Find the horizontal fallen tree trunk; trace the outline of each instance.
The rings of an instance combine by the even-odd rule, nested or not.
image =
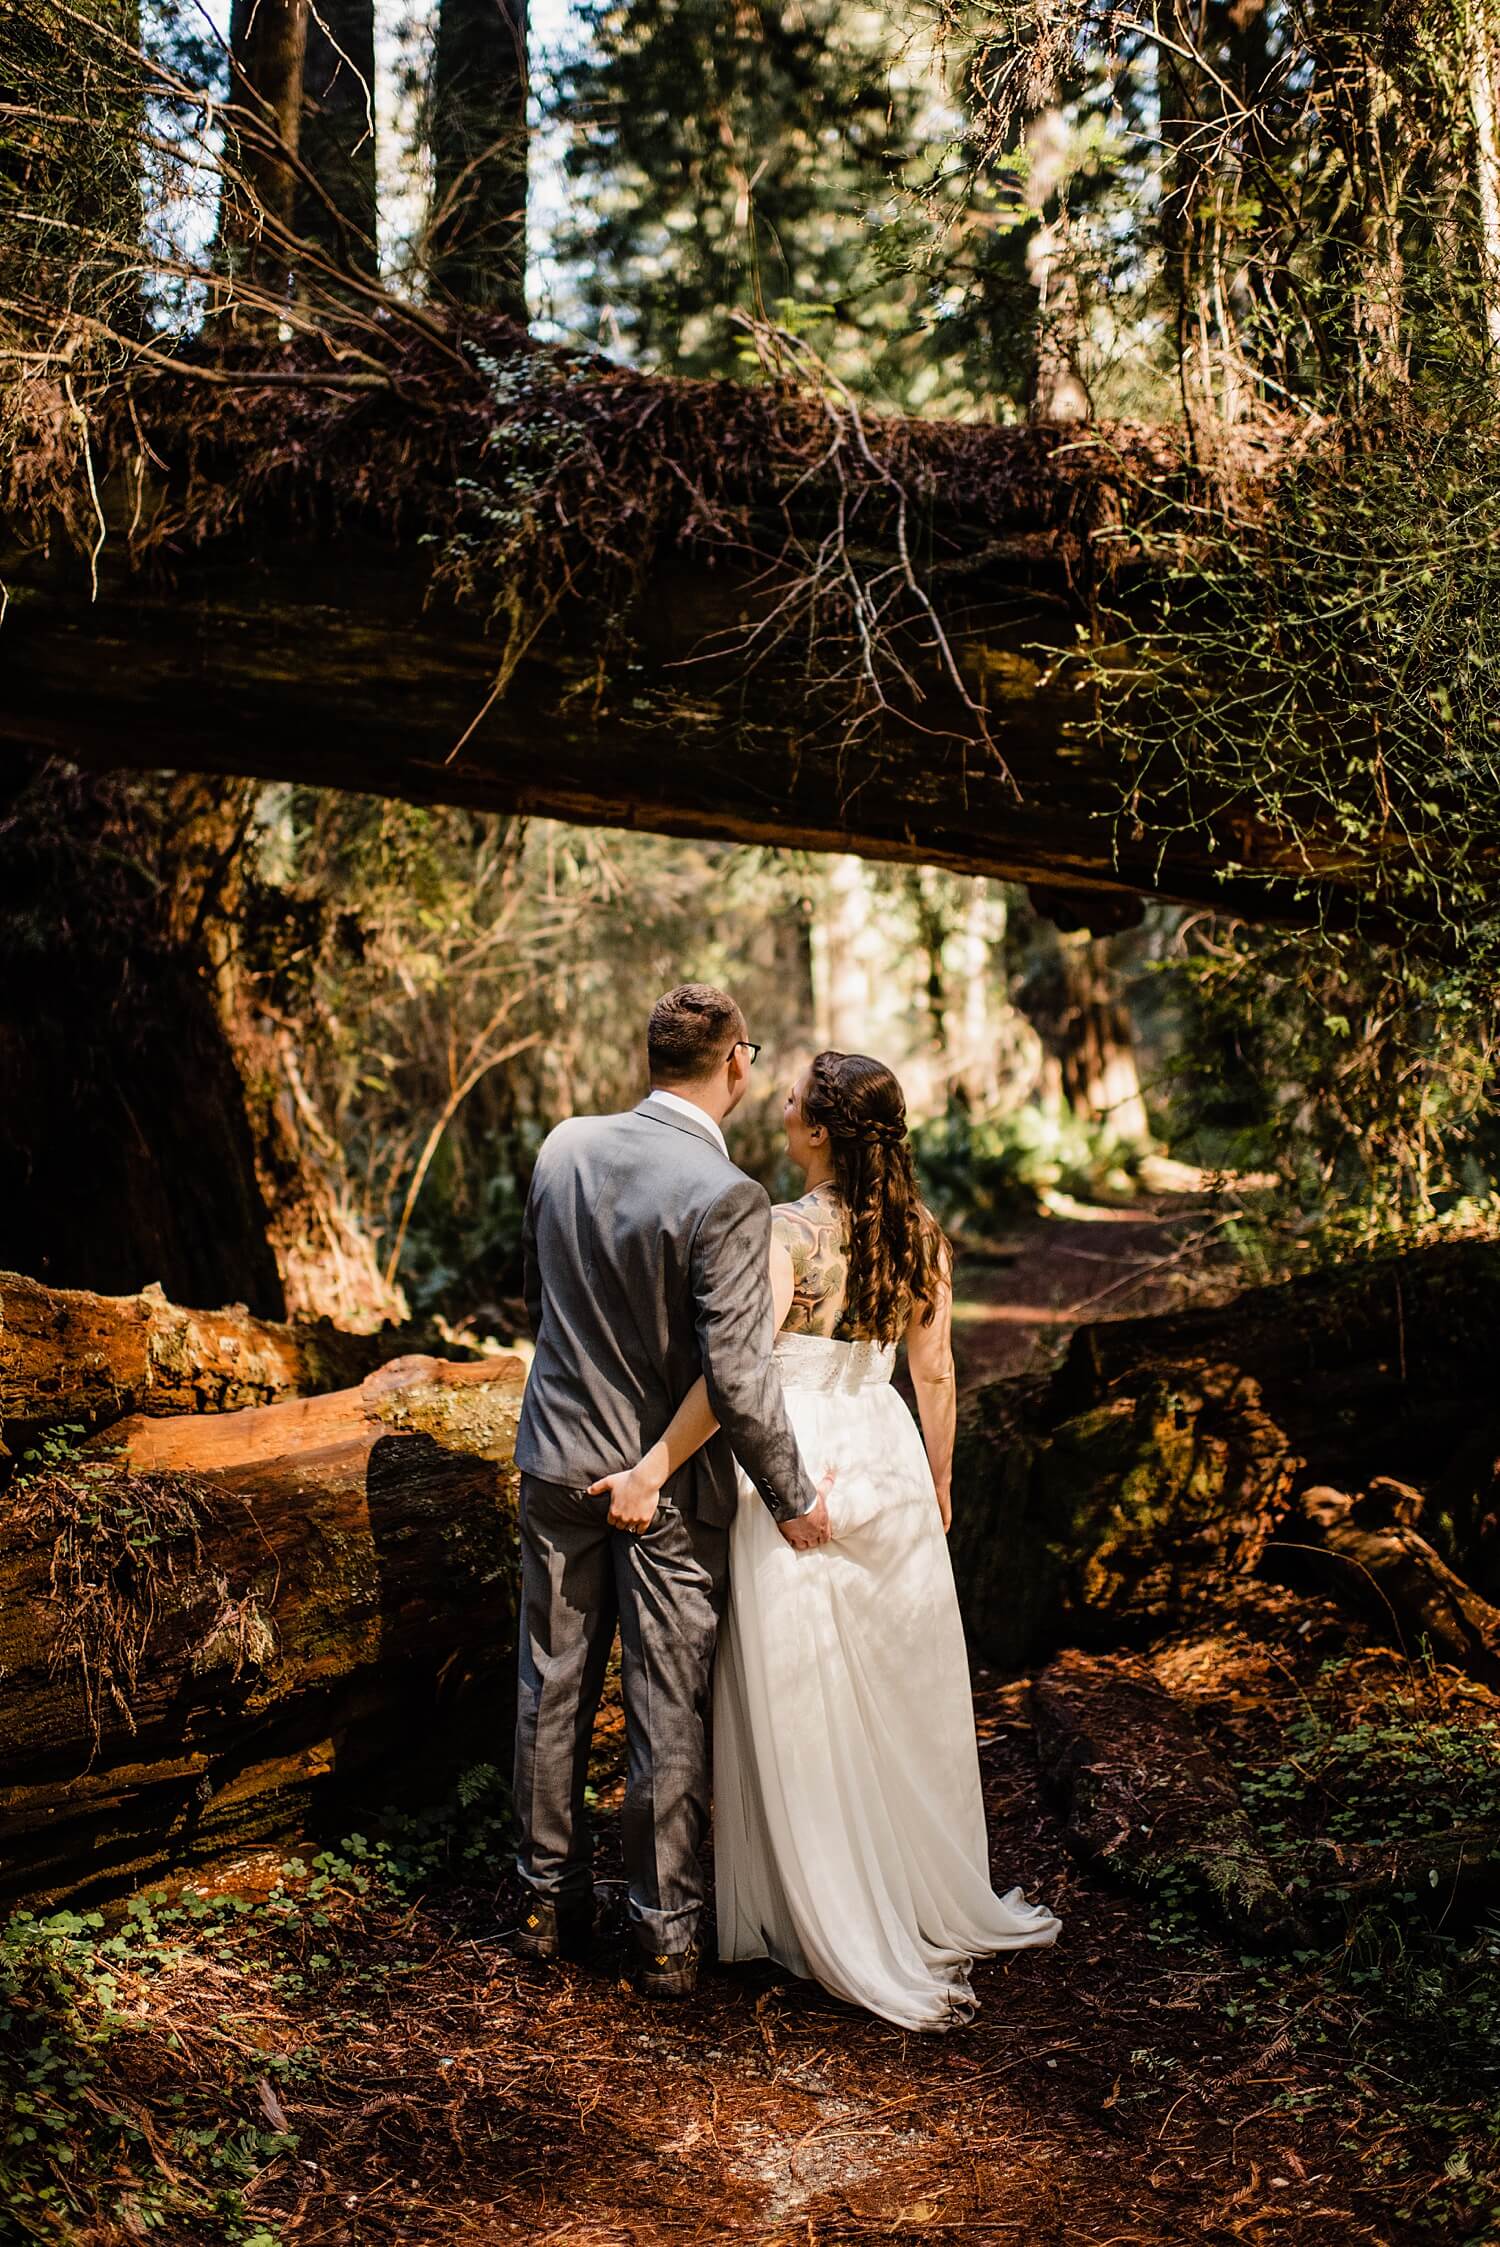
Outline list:
[[[1207,1905],[1234,1931],[1259,1941],[1301,1939],[1298,1918],[1256,1840],[1229,1769],[1189,1714],[1136,1657],[1070,1651],[1051,1663],[1031,1688],[1037,1752],[1043,1775],[1062,1799],[1069,1833],[1082,1854],[1168,1903],[1175,1889]]]
[[[1422,1493],[1387,1478],[1376,1478],[1359,1497],[1316,1484],[1301,1494],[1294,1514],[1267,1551],[1267,1566],[1288,1581],[1310,1580],[1414,1657],[1426,1651],[1488,1685],[1500,1689],[1500,1613],[1451,1570],[1415,1525],[1423,1506]]]
[[[515,1480],[511,1460],[525,1369],[513,1358],[462,1366],[411,1358],[376,1371],[357,1388],[218,1416],[128,1420],[97,1438],[89,1455],[15,1482],[0,1500],[0,1894],[46,1899],[77,1895],[262,1838],[295,1836],[333,1800],[379,1808],[399,1785],[404,1764],[418,1769],[429,1799],[462,1763],[508,1761],[515,1618]]]
[[[1157,806],[1097,724],[1097,663],[1139,675],[1131,634],[1154,614],[1143,571],[1178,564],[1199,523],[1199,488],[1171,430],[954,425],[851,414],[776,386],[672,381],[537,351],[509,330],[488,341],[507,377],[499,389],[460,356],[396,341],[388,382],[342,391],[291,352],[137,381],[126,406],[90,419],[88,474],[75,462],[69,543],[56,535],[64,403],[39,396],[35,457],[18,447],[14,484],[29,498],[30,532],[0,557],[9,599],[0,740],[97,764],[202,769],[673,833],[839,850],[1013,878],[1075,895],[1153,892],[1247,915],[1383,926],[1401,844],[1389,828],[1364,860],[1315,802],[1259,810],[1236,788],[1194,787],[1190,820],[1157,758]]]
[[[242,1306],[196,1311],[169,1302],[158,1286],[122,1298],[53,1288],[17,1274],[0,1272],[0,1458],[20,1455],[46,1428],[67,1427],[88,1433],[133,1413],[155,1415],[234,1411],[290,1397],[350,1386],[393,1356],[413,1353],[414,1337],[389,1328],[367,1335],[346,1333],[327,1322],[284,1323],[253,1318]]]
[[[1500,1827],[1466,1826],[1419,1836],[1406,1836],[1380,1844],[1344,1844],[1330,1850],[1331,1861],[1317,1885],[1328,1900],[1355,1907],[1384,1902],[1413,1894],[1443,1912],[1456,1905],[1491,1902],[1500,1890]]]

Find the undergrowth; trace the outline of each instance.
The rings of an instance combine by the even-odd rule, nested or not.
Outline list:
[[[503,1854],[509,1829],[506,1789],[493,1767],[474,1766],[446,1805],[417,1817],[391,1817],[376,1840],[355,1833],[334,1849],[264,1867],[249,1893],[191,1880],[151,1888],[104,1908],[13,1914],[0,1936],[0,2236],[45,2242],[161,2235],[243,2247],[281,2247],[282,2233],[256,2216],[256,2185],[299,2159],[300,2134],[285,2111],[293,2091],[313,2101],[338,2068],[341,2039],[368,2028],[395,1985],[414,1968],[401,1944],[421,1891],[436,1879],[485,1884]]]
[[[1469,2247],[1491,2247],[1500,2229],[1500,1910],[1456,1900],[1433,1872],[1374,1901],[1355,1900],[1336,1883],[1346,1852],[1437,1838],[1455,1829],[1500,1832],[1500,1720],[1493,1697],[1447,1670],[1356,1656],[1327,1662],[1284,1722],[1266,1726],[1236,1762],[1239,1791],[1261,1847],[1284,1888],[1314,1915],[1317,1946],[1282,1958],[1244,1956],[1245,1982],[1223,2001],[1228,2024],[1262,2038],[1261,2059],[1282,2077],[1275,2105],[1292,2118],[1318,2113],[1336,2123],[1345,2146],[1399,2198],[1409,2174],[1411,2198],[1397,2212]],[[1188,1882],[1169,1873],[1153,1897],[1153,1936],[1158,1946],[1188,1948],[1202,1943]],[[1447,2149],[1440,2179],[1419,2171],[1412,2148],[1416,2134]]]
[[[1116,1137],[1108,1127],[1069,1108],[1046,1108],[1032,1102],[1003,1116],[978,1118],[959,1107],[913,1130],[913,1143],[924,1195],[945,1227],[989,1235],[1036,1206],[1048,1193],[1059,1192],[1091,1200],[1128,1200],[1135,1194],[1142,1146]]]

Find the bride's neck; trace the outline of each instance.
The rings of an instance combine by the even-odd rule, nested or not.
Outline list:
[[[832,1157],[826,1149],[814,1149],[805,1173],[804,1190],[809,1193],[821,1187],[835,1185],[836,1179]]]

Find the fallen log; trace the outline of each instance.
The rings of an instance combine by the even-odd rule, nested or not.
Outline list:
[[[85,1456],[16,1480],[0,1501],[0,1895],[57,1900],[144,1877],[251,1841],[299,1835],[336,1803],[378,1808],[417,1767],[430,1800],[449,1771],[508,1758],[515,1605],[514,1435],[525,1370],[516,1358],[463,1366],[411,1358],[380,1369],[354,1389],[209,1417],[128,1420],[98,1438]]]
[[[1057,1385],[995,1384],[980,1392],[967,1414],[956,1459],[953,1561],[969,1631],[993,1661],[1017,1668],[1069,1637],[1110,1645],[1141,1638],[1221,1603],[1235,1580],[1253,1573],[1290,1494],[1299,1463],[1262,1401],[1257,1382],[1231,1363],[1196,1360],[1158,1361],[1143,1353],[1136,1383],[1070,1414],[1057,1412]]]
[[[988,1384],[966,1406],[955,1464],[954,1568],[972,1638],[994,1662],[1026,1668],[1069,1640],[1090,1645],[1144,1644],[1162,1628],[1211,1611],[1260,1567],[1300,1477],[1361,1489],[1392,1472],[1445,1492],[1433,1530],[1449,1566],[1467,1576],[1471,1539],[1477,1564],[1495,1566],[1490,1496],[1493,1450],[1473,1447],[1475,1396],[1485,1394],[1500,1308],[1500,1245],[1464,1242],[1244,1292],[1220,1307],[1080,1327],[1051,1378]]]
[[[1293,1518],[1268,1549],[1267,1564],[1288,1581],[1306,1578],[1371,1623],[1409,1655],[1418,1655],[1424,1648],[1491,1687],[1500,1687],[1500,1614],[1452,1570],[1415,1526],[1424,1502],[1419,1490],[1380,1476],[1358,1497],[1318,1484],[1302,1492]]]
[[[1248,915],[1385,927],[1405,839],[1358,848],[1315,797],[1292,786],[1274,808],[1201,786],[1161,754],[1136,771],[1097,724],[1100,667],[1125,681],[1140,676],[1134,633],[1169,615],[1184,552],[1203,522],[1204,486],[1172,428],[996,426],[863,416],[779,385],[669,380],[534,348],[515,329],[470,330],[472,355],[361,331],[387,373],[353,392],[330,389],[325,358],[292,348],[133,381],[125,404],[92,417],[86,456],[58,460],[64,403],[38,383],[11,480],[22,499],[0,561],[9,596],[0,746],[54,750],[81,764],[210,770],[662,832],[845,851],[1027,881],[1072,895],[1153,892]],[[1238,473],[1274,472],[1275,443],[1252,439]],[[57,535],[71,465],[71,538]]]
[[[1231,1773],[1189,1713],[1136,1656],[1069,1650],[1047,1667],[1031,1687],[1036,1746],[1042,1773],[1063,1801],[1068,1832],[1080,1854],[1166,1901],[1177,1891],[1208,1907],[1234,1932],[1258,1941],[1301,1940],[1301,1925],[1254,1834]]]
[[[129,1414],[228,1413],[298,1395],[349,1387],[392,1356],[413,1354],[413,1336],[388,1328],[369,1335],[346,1333],[327,1321],[286,1323],[253,1318],[240,1304],[216,1310],[189,1310],[168,1301],[158,1285],[119,1297],[52,1288],[18,1274],[0,1272],[0,1460],[19,1455],[49,1427],[66,1426],[87,1434]]]
[[[1323,1898],[1352,1908],[1414,1896],[1445,1910],[1473,1902],[1490,1903],[1500,1888],[1500,1827],[1466,1826],[1420,1836],[1405,1836],[1381,1844],[1329,1844],[1333,1861],[1316,1886]]]

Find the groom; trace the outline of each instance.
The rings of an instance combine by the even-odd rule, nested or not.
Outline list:
[[[696,1984],[703,1885],[698,1853],[708,1817],[706,1719],[740,1461],[794,1547],[828,1541],[827,1503],[807,1479],[773,1370],[769,1197],[730,1160],[720,1126],[742,1099],[756,1052],[739,1007],[724,991],[689,983],[659,999],[647,1025],[650,1094],[632,1113],[564,1121],[540,1150],[524,1224],[527,1305],[536,1346],[515,1451],[522,1473],[520,1667],[515,1789],[526,1905],[516,1947],[534,1959],[576,1954],[593,1926],[591,1847],[583,1796],[591,1732],[617,1621],[628,1754],[623,1830],[640,1989],[650,1996],[688,1996]],[[629,1511],[588,1485],[639,1460],[656,1441],[701,1371],[720,1430],[664,1487],[651,1518],[616,1527]]]

